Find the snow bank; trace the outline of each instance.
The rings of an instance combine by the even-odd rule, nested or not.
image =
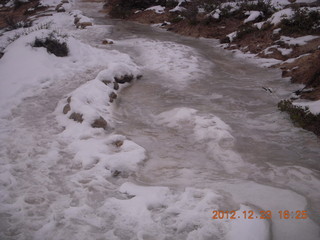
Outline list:
[[[125,60],[126,57],[115,51],[111,51],[107,55],[103,50],[95,49],[88,45],[82,43],[78,40],[72,37],[66,37],[66,41],[69,48],[69,56],[61,58],[47,52],[45,48],[35,48],[31,46],[36,38],[43,38],[47,36],[53,31],[44,29],[33,32],[26,36],[22,36],[7,47],[4,55],[0,60],[0,71],[1,75],[0,86],[0,100],[2,109],[4,105],[7,113],[10,111],[11,107],[19,103],[24,98],[33,94],[38,89],[49,86],[55,79],[60,78],[68,79],[76,72],[84,71],[89,68],[106,65],[112,61],[116,55],[120,56],[119,61]]]

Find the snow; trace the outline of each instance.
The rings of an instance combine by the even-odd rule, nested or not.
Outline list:
[[[262,22],[255,23],[254,26],[255,26],[259,29],[261,29],[265,22],[266,21],[262,21]]]
[[[270,221],[258,219],[246,220],[211,219],[213,210],[235,210],[241,217],[241,212],[252,210],[258,213],[260,209],[276,211],[285,209],[296,210],[307,209],[308,203],[305,197],[292,191],[260,184],[236,178],[225,181],[225,175],[219,175],[219,179],[203,181],[197,186],[190,186],[188,181],[180,185],[176,178],[167,185],[150,183],[138,175],[146,161],[153,157],[141,146],[122,134],[123,129],[116,129],[115,104],[110,102],[109,94],[115,92],[121,96],[123,90],[128,84],[121,85],[119,90],[114,89],[115,76],[132,75],[136,78],[143,70],[161,75],[165,85],[170,86],[177,90],[200,78],[204,72],[211,71],[213,64],[205,60],[194,48],[168,41],[159,41],[137,38],[116,41],[120,50],[133,47],[137,55],[134,60],[128,55],[101,45],[96,48],[85,43],[94,33],[102,40],[108,37],[110,26],[95,26],[89,29],[77,30],[73,24],[74,16],[81,14],[87,20],[80,12],[56,13],[52,16],[37,20],[38,25],[51,21],[48,29],[34,27],[11,43],[4,42],[6,35],[0,39],[6,53],[0,61],[0,101],[1,105],[0,152],[1,157],[0,180],[0,199],[2,215],[0,238],[27,239],[154,239],[237,239],[256,240],[275,239],[317,239],[319,227],[309,219],[305,221],[283,221],[275,217]],[[208,114],[190,107],[178,107],[169,105],[169,110],[156,109],[160,112],[151,119],[155,128],[167,128],[172,132],[186,131],[191,133],[185,137],[202,146],[210,161],[214,162],[217,171],[238,174],[246,179],[255,177],[244,174],[253,165],[245,162],[237,151],[232,128],[219,116]],[[315,190],[319,185],[314,171],[298,168],[269,167],[273,170],[262,172],[270,177],[282,181],[298,181],[312,185]],[[69,47],[70,55],[66,57],[57,57],[49,53],[43,48],[33,48],[31,44],[35,38],[46,38],[54,29],[60,41],[65,41]],[[180,169],[172,169],[186,176],[195,178],[204,173],[192,171],[184,166]],[[91,122],[102,116],[108,123],[107,129],[93,128]],[[82,113],[83,118],[82,124],[69,118],[72,112]],[[223,95],[211,93],[214,100],[224,99]],[[61,110],[69,103],[70,111],[65,114]],[[78,40],[82,35],[87,37],[84,41]],[[38,98],[44,98],[39,103]]]
[[[283,61],[271,58],[263,58],[257,57],[257,54],[245,53],[244,53],[239,50],[232,50],[233,53],[236,58],[243,59],[251,63],[251,64],[255,64],[260,66],[263,67],[270,67],[277,64],[281,63]]]
[[[263,13],[260,11],[249,11],[244,14],[248,16],[244,21],[244,23],[255,21],[258,17],[263,16]]]
[[[176,2],[178,2],[177,6],[174,8],[168,11],[171,12],[182,12],[186,10],[184,7],[181,7],[181,4],[185,2],[190,2],[190,0],[176,0]]]
[[[143,68],[150,70],[157,74],[161,75],[166,83],[180,89],[185,87],[193,80],[200,77],[214,65],[211,62],[202,60],[201,55],[198,54],[194,48],[184,45],[167,41],[159,41],[143,39],[132,39],[129,41],[125,40],[116,42],[118,46],[124,45],[134,46],[135,50],[139,52],[138,63],[143,66]]]
[[[182,7],[179,5],[176,6],[176,7],[168,11],[171,12],[182,12],[186,10],[186,8]]]
[[[311,54],[309,53],[305,54],[303,54],[295,58],[290,58],[283,62],[288,63],[292,63],[296,61],[296,60],[309,55]]]
[[[276,49],[278,50],[282,53],[281,54],[285,56],[286,55],[290,55],[288,54],[292,53],[293,50],[292,49],[288,49],[279,47]]]
[[[45,6],[54,7],[61,3],[61,0],[41,0],[40,2],[41,6]]]
[[[320,114],[320,100],[316,101],[305,102],[301,101],[297,102],[293,102],[293,105],[302,107],[303,108],[307,107],[311,113],[316,115],[319,114]]]
[[[227,172],[232,173],[239,170],[237,168],[243,164],[242,158],[233,150],[234,138],[231,134],[231,128],[217,116],[209,115],[211,116],[202,116],[197,114],[197,110],[190,108],[176,108],[169,111],[164,112],[156,116],[156,121],[159,123],[175,129],[186,128],[193,128],[193,137],[196,142],[206,144],[207,146],[207,154],[217,162],[217,168],[221,165]]]
[[[255,211],[255,210],[247,206],[241,204],[239,209],[236,213],[237,216],[241,216],[241,218],[237,218],[231,221],[231,227],[230,231],[226,234],[226,239],[229,240],[237,239],[242,240],[265,240],[270,239],[270,236],[269,231],[270,225],[267,220],[263,219],[256,219],[252,221],[244,218],[243,214],[241,214],[245,211],[248,212],[253,210],[254,214],[260,216],[259,211]]]
[[[164,13],[165,7],[158,5],[156,6],[150,7],[144,10],[146,11],[151,10],[149,11],[154,11],[158,14],[160,14]]]
[[[214,18],[215,19],[219,19],[220,18],[221,10],[220,9],[216,9],[211,12],[212,13],[207,14],[207,17],[209,17],[209,16]]]
[[[7,47],[4,55],[0,61],[0,70],[1,74],[0,89],[0,101],[3,108],[5,105],[6,113],[8,113],[12,107],[19,103],[24,98],[33,94],[36,89],[40,89],[48,86],[58,78],[67,78],[72,76],[74,72],[81,71],[94,66],[101,66],[106,65],[113,60],[114,57],[118,55],[115,51],[111,51],[109,56],[104,53],[104,51],[96,49],[82,43],[78,40],[70,36],[66,40],[69,47],[70,55],[62,58],[49,53],[43,48],[33,48],[31,45],[36,38],[42,38],[50,34],[53,31],[44,29],[30,33],[30,35],[22,36]],[[21,71],[14,71],[18,68]]]
[[[291,4],[288,0],[271,0],[271,5],[279,9],[280,8],[281,8],[286,5]],[[311,3],[315,2],[315,0],[297,0],[293,3]]]
[[[293,17],[294,13],[294,11],[290,8],[285,8],[287,9],[283,9],[279,11],[278,11],[271,16],[267,21],[274,25],[278,25],[281,21],[283,19],[291,19]]]
[[[282,41],[289,45],[299,45],[299,46],[307,44],[309,41],[319,38],[319,36],[318,36],[306,35],[308,36],[304,36],[296,38],[289,37],[285,36],[281,36],[280,41]]]
[[[273,34],[279,34],[281,30],[281,28],[278,28],[273,30]]]
[[[236,31],[234,32],[233,32],[227,35],[227,36],[230,40],[231,43],[237,36],[237,31]]]

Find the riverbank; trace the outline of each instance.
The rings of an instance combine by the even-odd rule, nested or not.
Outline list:
[[[146,1],[137,1],[136,5],[126,5],[120,0],[108,0],[105,5],[105,12],[111,16],[163,28],[169,31],[188,36],[220,39],[221,47],[233,51],[239,51],[248,56],[256,58],[264,58],[269,59],[268,67],[281,69],[283,77],[289,78],[292,83],[304,85],[297,85],[297,90],[290,96],[279,103],[279,110],[288,112],[295,125],[311,131],[320,137],[320,23],[319,2],[301,2],[294,4],[284,1],[273,1],[269,2],[259,1],[230,2],[210,4],[205,1],[165,1],[154,3]],[[272,91],[270,88],[265,91]]]

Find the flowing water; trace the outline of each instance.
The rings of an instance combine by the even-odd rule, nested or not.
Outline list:
[[[77,190],[61,186],[69,177],[57,174],[49,185],[60,195],[79,203],[84,196],[91,204],[92,210],[84,209],[85,214],[73,218],[72,224],[65,223],[60,216],[62,205],[51,215],[46,212],[54,212],[54,203],[57,197],[53,195],[48,204],[37,210],[49,222],[59,219],[58,223],[48,226],[48,235],[33,237],[39,239],[112,239],[313,239],[319,239],[320,213],[320,160],[319,139],[309,132],[294,127],[286,114],[278,111],[276,105],[279,100],[286,97],[298,87],[281,78],[278,70],[261,68],[218,48],[216,40],[187,38],[148,26],[106,18],[102,13],[96,13],[101,3],[81,2],[76,5],[100,25],[99,29],[88,30],[81,34],[83,41],[98,46],[103,38],[113,39],[115,44],[107,47],[129,54],[142,70],[143,78],[122,91],[116,103],[114,116],[116,120],[115,133],[124,135],[144,148],[148,158],[135,174],[122,178],[114,178],[109,186],[99,186],[104,190],[95,194],[89,188],[83,191],[85,195],[77,194]],[[127,207],[103,203],[112,198],[121,198],[115,189],[127,182],[135,185],[130,185],[138,198],[137,202],[128,201]],[[227,215],[219,219],[211,219],[214,210],[237,211],[237,217],[243,216],[243,212],[255,211],[254,219],[227,219]],[[30,216],[24,214],[24,219],[7,235],[8,239],[15,239],[24,228]],[[280,219],[280,210],[291,212],[307,211],[308,219],[296,219],[293,214],[287,219]],[[42,174],[33,172],[36,176],[22,176],[28,184],[21,188],[28,188]],[[260,221],[260,211],[272,211],[272,218]],[[134,211],[146,202],[148,214]],[[62,146],[59,154],[68,157]],[[157,200],[152,198],[160,198],[163,203],[151,204]],[[264,91],[263,87],[272,88],[272,93]],[[19,156],[23,148],[10,156]],[[110,209],[101,213],[101,205]],[[99,224],[89,219],[99,219]],[[61,232],[55,238],[54,231]],[[10,217],[2,213],[1,218]],[[39,145],[39,152],[44,150]],[[145,220],[145,215],[151,219]]]

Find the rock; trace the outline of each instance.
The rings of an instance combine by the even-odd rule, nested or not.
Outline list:
[[[134,75],[124,75],[120,77],[116,77],[114,78],[117,83],[122,84],[127,83],[128,81],[128,83],[132,81],[134,77],[132,76]]]
[[[107,121],[103,118],[101,117],[97,119],[90,125],[94,128],[102,128],[106,130],[107,128]]]
[[[65,12],[66,11],[63,6],[63,3],[61,3],[57,5],[55,9],[55,11],[60,12]]]
[[[57,5],[55,9],[56,11],[63,6],[63,3],[61,3]]]
[[[119,88],[119,84],[116,82],[112,83],[114,84],[114,88],[113,86],[114,90],[118,90]]]
[[[83,29],[87,27],[88,26],[92,26],[92,23],[90,22],[78,22],[76,25],[77,28],[79,28]]]
[[[69,119],[71,119],[77,122],[82,123],[83,121],[83,115],[79,113],[74,112],[70,115]]]
[[[284,70],[283,69],[282,74],[283,79],[285,77],[289,77],[290,75],[288,70]]]
[[[119,148],[120,147],[122,146],[124,142],[120,140],[116,140],[118,141],[113,142],[113,146],[114,145]]]
[[[111,83],[111,81],[107,80],[102,80],[102,82],[106,85],[112,84]]]
[[[63,109],[63,113],[66,114],[71,110],[70,104],[69,103],[65,105]]]
[[[140,74],[138,75],[137,76],[136,78],[138,79],[138,80],[142,78],[144,76]]]
[[[70,105],[71,101],[71,96],[70,96],[67,98],[67,101]]]
[[[56,10],[58,12],[66,12],[65,8],[61,7]]]
[[[114,99],[118,98],[117,97],[117,93],[116,95],[113,91],[112,94],[111,92],[109,96],[110,100],[108,100],[112,103]]]
[[[222,44],[226,43],[230,43],[230,38],[227,36],[225,37],[221,39],[220,40],[221,45]]]
[[[115,177],[119,176],[121,173],[121,171],[115,170],[112,172],[112,176]]]
[[[114,42],[110,40],[104,40],[103,39],[102,44],[106,45],[109,44],[113,44]]]
[[[61,3],[69,3],[69,1],[67,0],[62,0]]]
[[[80,19],[79,17],[75,17],[74,20],[74,24],[77,25],[79,23]]]

